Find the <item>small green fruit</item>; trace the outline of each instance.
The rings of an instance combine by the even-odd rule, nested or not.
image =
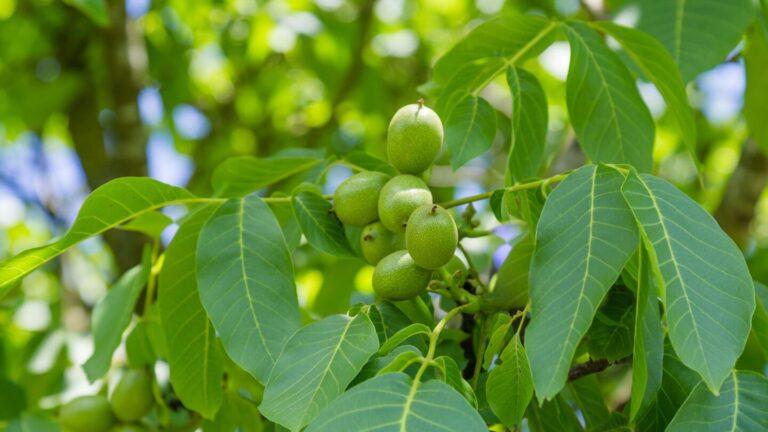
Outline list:
[[[378,207],[379,219],[386,228],[394,232],[404,232],[407,221],[413,211],[420,206],[430,204],[432,204],[432,195],[425,182],[417,177],[410,175],[399,175],[388,181],[381,190],[379,198]]]
[[[407,105],[398,110],[392,118],[388,128],[387,145],[388,158],[391,164],[402,173],[419,174],[428,168],[433,162],[440,151],[443,139],[443,125],[438,115],[420,101],[418,104]]]
[[[77,397],[63,406],[60,411],[59,418],[60,423],[68,430],[72,432],[106,432],[115,422],[110,405],[108,401],[104,396],[97,395]]]
[[[393,253],[381,259],[375,268],[372,281],[374,290],[378,296],[384,299],[396,301],[411,299],[422,293],[426,288],[430,280],[431,272],[422,268],[417,265],[406,251],[402,250]]]
[[[405,248],[404,234],[398,233],[394,233],[386,229],[381,222],[375,222],[366,226],[363,230],[361,234],[360,242],[363,255],[368,263],[372,265],[375,265],[384,257],[394,252]]]
[[[112,409],[116,417],[123,422],[129,422],[138,420],[147,415],[154,403],[152,391],[152,382],[150,377],[144,370],[128,370],[121,378],[111,394],[110,401],[112,405]]]
[[[379,193],[390,177],[382,173],[371,171],[367,171],[353,175],[342,182],[335,191],[334,198],[334,210],[338,218],[345,224],[356,226],[363,226],[378,219],[378,211]]]
[[[409,253],[419,266],[429,269],[436,269],[448,263],[454,255],[458,240],[458,230],[452,215],[440,206],[427,204],[420,207],[413,211],[407,223],[406,234],[406,246]]]
[[[135,424],[123,424],[116,426],[109,431],[111,432],[146,432],[146,429],[142,426]]]

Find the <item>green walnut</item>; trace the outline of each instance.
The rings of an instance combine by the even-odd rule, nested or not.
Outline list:
[[[379,219],[386,228],[394,232],[404,232],[407,221],[413,211],[417,208],[423,205],[432,204],[432,194],[424,181],[417,177],[410,175],[399,175],[389,180],[382,189],[379,197],[378,208]]]
[[[111,428],[115,421],[109,402],[104,396],[97,395],[77,397],[63,406],[60,411],[59,418],[61,425],[71,432],[106,432]]]
[[[442,122],[437,114],[431,109],[423,105],[423,100],[418,103],[407,105],[397,111],[389,124],[387,140],[387,152],[390,163],[402,173],[419,174],[428,168],[434,161],[440,151],[444,134]]]
[[[429,204],[416,208],[408,219],[405,236],[406,240],[406,248],[413,259],[418,265],[427,269],[436,269],[448,263],[454,255],[458,240],[458,230],[452,215],[448,211],[437,205]]]
[[[146,432],[145,428],[139,425],[135,424],[122,424],[116,426],[109,431],[112,432]]]
[[[373,288],[377,295],[386,300],[399,301],[413,298],[424,292],[430,280],[431,272],[418,266],[406,251],[402,250],[393,253],[380,260],[375,269],[372,280]]]
[[[364,226],[378,219],[378,210],[379,194],[389,177],[383,173],[368,171],[353,175],[341,183],[336,190],[334,196],[334,210],[337,216],[344,224],[356,226]]]
[[[152,392],[152,381],[148,373],[142,370],[131,369],[125,372],[111,394],[110,401],[112,405],[112,409],[116,417],[123,422],[129,422],[138,420],[148,414],[154,404],[154,400]]]
[[[386,229],[381,222],[375,222],[366,226],[362,231],[360,240],[361,248],[364,258],[370,265],[375,265],[384,257],[394,252],[405,248],[405,242],[403,233],[394,233]]]

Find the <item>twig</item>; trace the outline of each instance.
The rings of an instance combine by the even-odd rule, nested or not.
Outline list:
[[[502,189],[507,192],[511,192],[524,190],[535,189],[545,185],[561,181],[565,179],[570,173],[566,172],[561,174],[555,175],[551,177],[530,182],[516,184],[512,186]],[[461,205],[490,198],[494,194],[495,190],[491,190],[480,194],[470,196],[441,203],[440,206],[447,209]]]
[[[611,362],[605,359],[592,360],[573,366],[568,373],[568,381],[573,381],[585,376],[602,371],[613,365],[624,363],[629,361],[632,357],[627,357]]]

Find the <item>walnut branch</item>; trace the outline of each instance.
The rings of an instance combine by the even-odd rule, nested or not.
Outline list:
[[[585,376],[603,371],[613,365],[629,362],[632,356],[629,356],[612,362],[605,359],[589,360],[583,363],[573,366],[568,373],[568,381],[573,381]]]

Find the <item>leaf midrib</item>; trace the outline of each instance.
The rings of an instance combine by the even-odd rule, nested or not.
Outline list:
[[[611,87],[609,86],[602,69],[594,54],[587,43],[575,29],[570,29],[570,33],[577,37],[587,53],[596,69],[605,89],[606,94],[611,107],[611,117],[610,121],[614,126],[619,144],[618,149],[624,161],[628,160],[625,151],[625,144],[621,129],[618,122],[616,104],[613,98]]]
[[[251,295],[245,265],[245,257],[244,253],[245,249],[244,233],[245,231],[244,218],[245,198],[241,198],[239,201],[238,226],[239,241],[238,245],[240,257],[241,270],[248,306],[252,316],[257,332],[271,363],[274,364],[274,357],[270,351],[269,346],[263,333],[260,323],[253,305],[253,299]]]
[[[670,254],[671,261],[674,267],[676,276],[679,281],[691,321],[693,329],[696,335],[696,340],[702,356],[704,365],[711,379],[711,371],[701,341],[701,336],[692,311],[691,302],[688,296],[685,283],[680,272],[674,250],[673,250],[669,235],[664,218],[660,211],[659,205],[655,195],[645,181],[638,175],[636,177],[646,190],[653,204],[653,209],[657,216],[664,235],[664,239]],[[669,295],[668,290],[664,289],[665,296]]]
[[[333,348],[331,357],[328,362],[326,366],[321,374],[321,378],[320,382],[313,392],[309,400],[311,404],[314,400],[319,390],[323,385],[330,369],[330,367],[333,363],[335,358],[338,353],[348,331],[355,319],[349,319],[344,328],[335,347]],[[306,421],[309,410],[307,409],[302,417],[300,424],[302,424]]]
[[[597,172],[597,167],[594,167],[591,178],[590,195],[590,211],[587,247],[587,253],[586,266],[577,302],[576,310],[572,316],[565,342],[569,344],[574,327],[575,322],[583,303],[585,289],[589,274],[589,269],[591,261],[591,253],[593,238],[594,211],[595,205],[595,191]],[[562,368],[563,361],[566,349],[561,349],[559,358],[557,362],[558,369]],[[557,373],[550,374],[550,379],[547,387],[551,390],[551,386],[557,379]]]

